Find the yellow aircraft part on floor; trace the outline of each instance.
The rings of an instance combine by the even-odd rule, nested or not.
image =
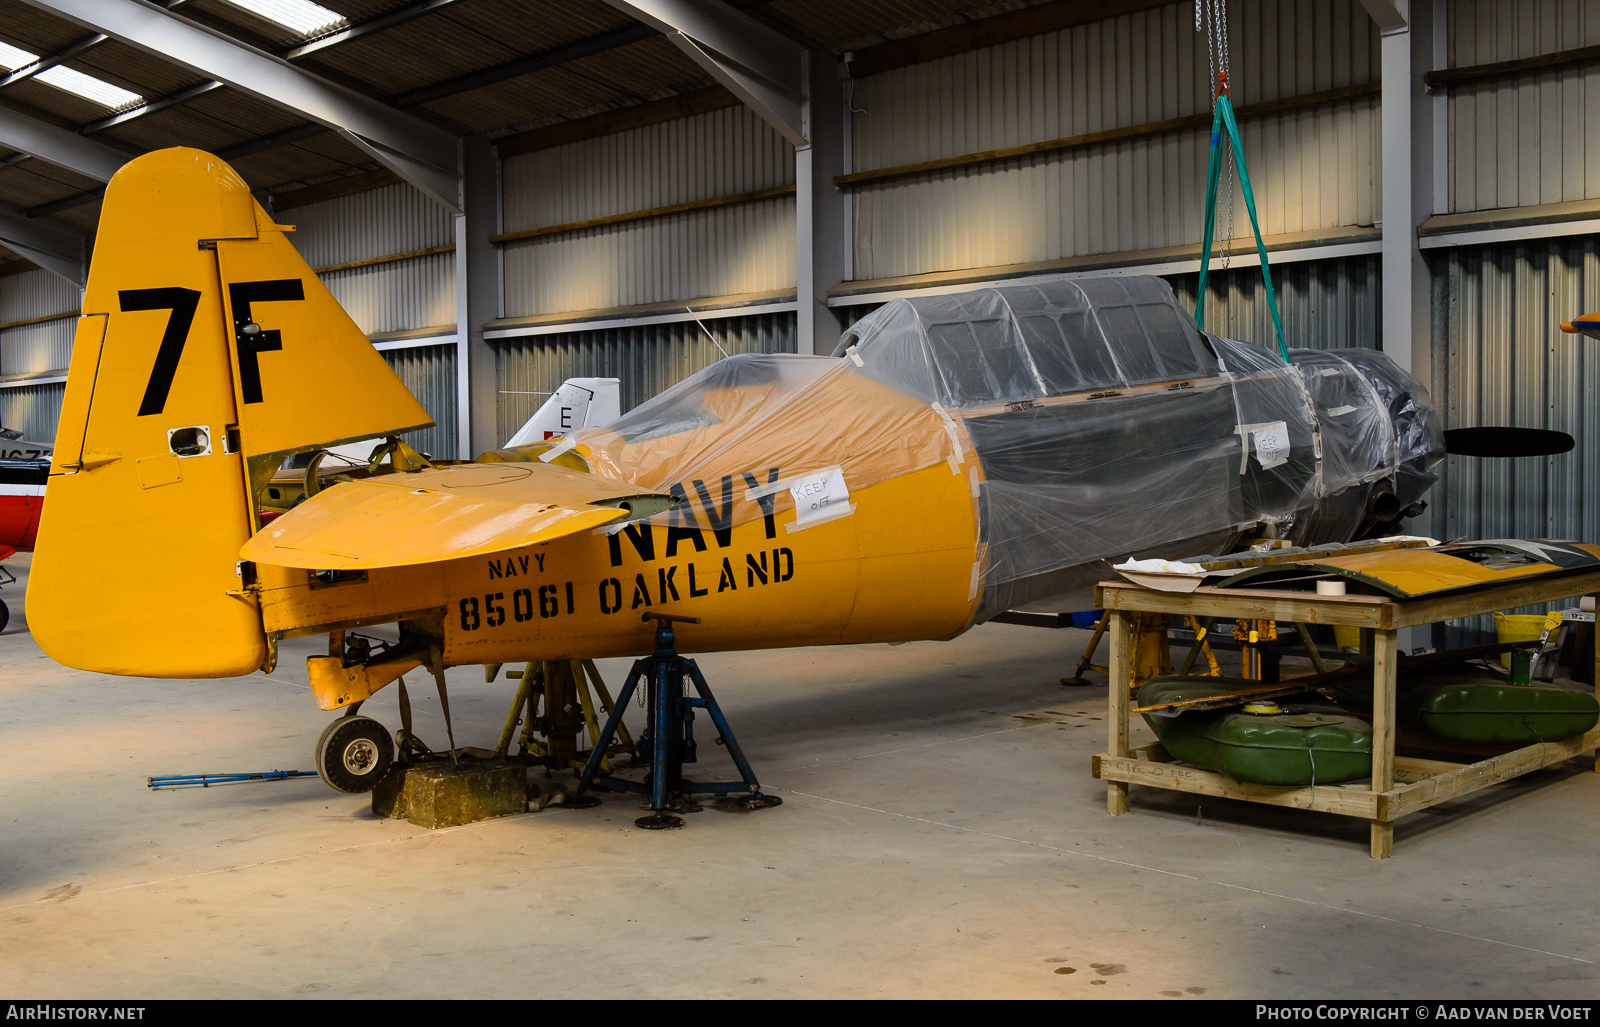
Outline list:
[[[161,150],[132,160],[108,184],[72,358],[28,599],[33,636],[52,658],[78,669],[157,677],[223,677],[253,672],[269,658],[257,604],[242,592],[237,554],[256,524],[246,459],[268,474],[290,452],[429,425],[428,416],[251,196],[247,185],[226,163],[197,149]]]

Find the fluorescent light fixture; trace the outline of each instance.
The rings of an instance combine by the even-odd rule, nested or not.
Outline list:
[[[302,36],[310,36],[347,24],[343,16],[308,0],[225,0],[230,4],[292,30]]]
[[[42,82],[115,110],[143,101],[143,96],[62,65],[57,65],[33,76]],[[15,70],[29,65],[40,59],[37,55],[0,41],[0,66],[8,70]]]

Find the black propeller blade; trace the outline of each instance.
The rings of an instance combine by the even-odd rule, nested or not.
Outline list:
[[[1507,458],[1554,455],[1568,452],[1575,448],[1575,439],[1567,433],[1541,429],[1485,426],[1447,430],[1444,434],[1446,452],[1451,455],[1493,458]]]

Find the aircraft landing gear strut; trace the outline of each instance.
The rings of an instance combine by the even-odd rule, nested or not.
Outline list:
[[[669,811],[691,805],[694,793],[724,797],[740,791],[749,795],[740,804],[753,810],[781,805],[781,797],[762,794],[758,782],[696,662],[676,654],[673,622],[700,623],[698,618],[646,612],[642,619],[657,623],[654,654],[634,664],[581,773],[574,796],[581,796],[596,781],[612,789],[649,795],[651,815],[635,820],[636,826],[650,830],[682,827],[683,819]],[[643,679],[647,689],[648,728],[639,740],[638,755],[649,757],[651,771],[644,784],[614,776],[596,777],[628,702]],[[740,773],[741,781],[700,783],[683,779],[682,764],[696,762],[696,744],[693,734],[694,710],[705,710],[719,733],[718,744],[724,745]],[[697,696],[685,694],[685,678],[693,683]]]

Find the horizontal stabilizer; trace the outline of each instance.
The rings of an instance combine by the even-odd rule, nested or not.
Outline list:
[[[265,564],[309,569],[352,570],[412,565],[494,553],[555,539],[616,521],[664,510],[674,499],[668,494],[641,492],[637,487],[546,463],[495,463],[448,467],[347,482],[323,490],[263,528],[241,549],[241,559]]]
[[[1448,455],[1494,458],[1509,458],[1557,455],[1571,451],[1575,446],[1575,439],[1567,433],[1542,429],[1483,426],[1448,430],[1444,432],[1445,449]]]

